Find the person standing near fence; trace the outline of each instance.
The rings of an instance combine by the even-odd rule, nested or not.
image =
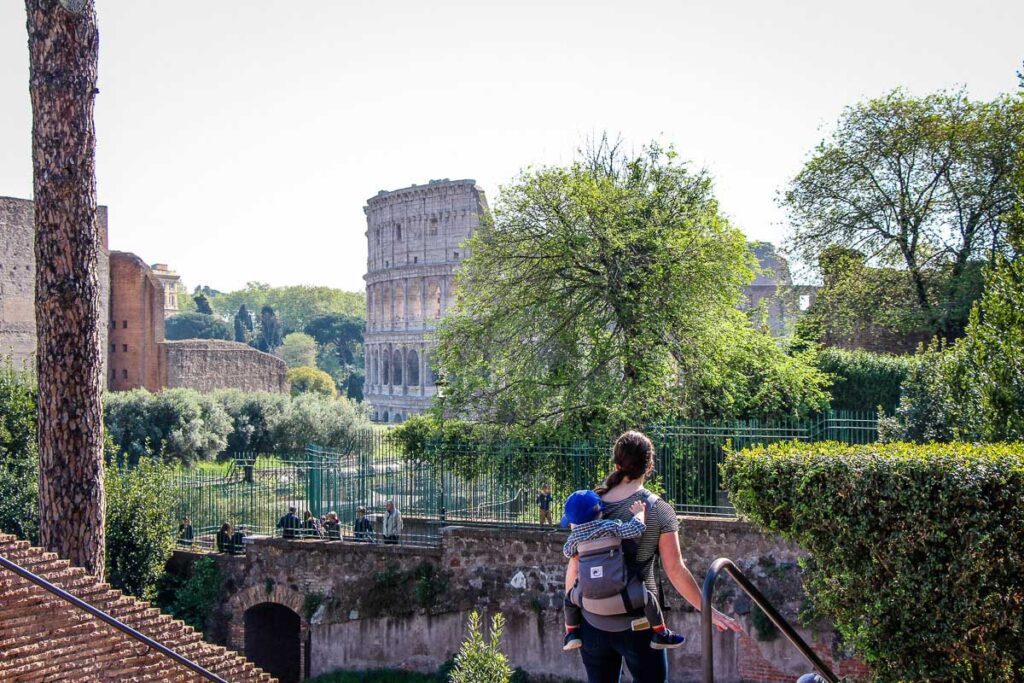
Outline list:
[[[276,528],[281,529],[283,538],[293,539],[298,537],[298,530],[303,524],[296,514],[296,507],[289,507],[287,513],[279,519]]]
[[[545,483],[542,487],[536,501],[539,511],[539,523],[543,525],[552,525],[551,511],[550,511],[552,500],[551,488],[549,484]]]
[[[383,521],[383,534],[384,543],[391,544],[397,544],[403,529],[403,521],[400,513],[391,499],[386,502],[386,514]]]
[[[356,517],[353,528],[355,540],[361,542],[373,542],[374,538],[373,535],[374,533],[371,521],[366,517],[366,508],[361,506],[357,508]]]

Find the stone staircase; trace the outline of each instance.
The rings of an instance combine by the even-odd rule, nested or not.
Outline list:
[[[200,676],[45,590],[0,567],[0,681],[36,682],[51,681],[203,681]],[[0,555],[112,616],[228,681],[246,682],[250,681],[271,682],[275,679],[235,652],[204,642],[199,632],[142,601],[125,595],[55,555],[8,535],[0,534]]]

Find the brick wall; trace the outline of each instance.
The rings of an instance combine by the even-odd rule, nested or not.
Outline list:
[[[139,257],[132,253],[113,251],[110,255],[110,314],[107,321],[109,338],[107,353],[108,359],[108,386],[113,390],[127,390],[137,388],[158,391],[163,385],[159,344],[164,340],[163,288],[148,265]]]

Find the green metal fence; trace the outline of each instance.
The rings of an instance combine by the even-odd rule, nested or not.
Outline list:
[[[239,454],[229,465],[181,471],[178,516],[189,516],[200,544],[209,544],[222,521],[245,526],[247,534],[275,535],[277,521],[291,506],[318,518],[334,511],[341,519],[342,537],[351,536],[358,506],[365,507],[378,530],[387,500],[393,501],[405,520],[404,543],[435,543],[442,524],[537,525],[541,518],[536,498],[545,484],[552,488],[551,518],[557,524],[563,502],[573,490],[593,487],[609,473],[612,441],[535,444],[509,440],[486,442],[430,442],[414,453],[406,453],[401,442],[388,431],[373,430],[355,434],[339,449],[326,449],[311,445],[304,453],[279,455]],[[877,439],[877,416],[871,413],[833,413],[811,420],[784,422],[685,422],[650,426],[646,430],[656,444],[656,468],[648,487],[660,493],[680,514],[731,515],[735,512],[719,484],[719,468],[726,449],[791,440],[807,441],[836,440],[851,444],[870,443]]]

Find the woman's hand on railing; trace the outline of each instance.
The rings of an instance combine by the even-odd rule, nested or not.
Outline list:
[[[713,610],[712,617],[713,624],[717,627],[719,631],[733,631],[739,633],[743,633],[742,628],[738,620],[732,617],[730,617],[716,610]]]

